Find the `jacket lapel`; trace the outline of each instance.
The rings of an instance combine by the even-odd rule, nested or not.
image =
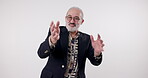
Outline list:
[[[60,42],[60,44],[62,48],[62,52],[64,53],[64,62],[66,66],[67,62],[67,57],[68,47],[69,39],[68,41],[69,33],[65,28],[63,31],[61,31],[60,39],[61,37]]]
[[[84,57],[84,49],[85,51],[84,46],[85,45],[83,41],[83,36],[82,35],[84,34],[80,33],[78,40],[78,61],[79,67],[81,65],[83,58],[81,57]]]

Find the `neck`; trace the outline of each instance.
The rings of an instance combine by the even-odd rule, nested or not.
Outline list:
[[[77,36],[77,32],[79,31],[73,31],[75,32],[70,32],[71,37],[74,38]]]

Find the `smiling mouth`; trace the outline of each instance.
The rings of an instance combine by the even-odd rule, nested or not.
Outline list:
[[[77,26],[73,23],[70,23],[69,26],[73,27]]]

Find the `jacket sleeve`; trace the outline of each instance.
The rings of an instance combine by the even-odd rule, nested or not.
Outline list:
[[[51,49],[51,46],[49,44],[49,36],[51,35],[50,30],[48,34],[48,35],[44,42],[41,43],[37,52],[39,57],[42,58],[46,58],[47,57],[53,52],[54,48],[52,47]]]
[[[96,66],[100,65],[102,61],[102,52],[99,56],[95,57],[94,56],[94,48],[92,46],[91,41],[89,36],[89,40],[88,47],[87,56],[91,63],[92,64]]]

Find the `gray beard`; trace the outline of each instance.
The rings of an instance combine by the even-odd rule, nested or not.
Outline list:
[[[66,26],[67,30],[71,32],[73,32],[77,31],[79,27],[78,26],[74,27]]]

